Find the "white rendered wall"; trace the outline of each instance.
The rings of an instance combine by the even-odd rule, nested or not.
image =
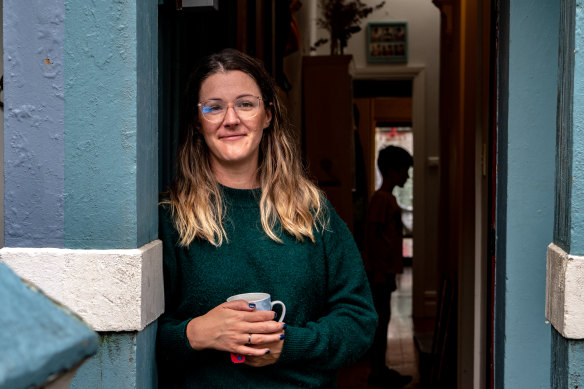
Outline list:
[[[72,310],[96,331],[139,331],[158,318],[164,312],[164,299],[162,275],[162,241],[156,240],[137,249],[115,250],[81,250],[46,248],[0,248],[0,260],[10,267],[23,279],[33,284],[54,300]]]

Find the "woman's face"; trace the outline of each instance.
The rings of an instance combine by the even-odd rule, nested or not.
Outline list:
[[[213,169],[228,169],[232,168],[239,169],[244,168],[257,169],[260,142],[263,134],[263,130],[269,126],[272,116],[270,111],[265,110],[263,101],[261,101],[256,115],[250,118],[240,117],[236,111],[234,103],[246,98],[261,97],[261,92],[256,82],[248,75],[241,71],[231,71],[215,73],[204,80],[200,89],[199,102],[213,101],[227,107],[225,116],[217,122],[212,122],[206,119],[199,108],[199,116],[200,130],[210,151],[210,162]]]

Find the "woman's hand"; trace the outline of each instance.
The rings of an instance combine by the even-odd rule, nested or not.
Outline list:
[[[186,334],[192,348],[196,350],[213,349],[249,356],[264,356],[270,353],[272,343],[280,342],[280,334],[283,328],[283,323],[274,322],[274,311],[256,311],[246,302],[241,300],[224,303],[214,308],[206,314],[193,319],[187,324]],[[249,343],[251,333],[251,345]]]
[[[280,331],[278,335],[281,340],[274,342],[262,345],[262,347],[268,347],[270,351],[269,353],[257,356],[250,356],[246,357],[245,364],[250,366],[257,367],[261,367],[269,365],[276,363],[280,356],[283,346],[285,336],[284,331]],[[253,344],[251,347],[256,348]],[[252,340],[253,342],[253,335]]]

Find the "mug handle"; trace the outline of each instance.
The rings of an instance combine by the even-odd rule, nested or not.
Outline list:
[[[284,303],[280,301],[272,301],[271,304],[271,308],[273,308],[273,306],[277,304],[281,305],[282,309],[282,311],[280,319],[279,318],[278,322],[282,322],[285,316],[286,312],[286,308]]]

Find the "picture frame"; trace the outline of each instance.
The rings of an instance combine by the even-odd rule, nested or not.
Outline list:
[[[367,61],[370,63],[407,63],[408,59],[408,35],[407,22],[384,22],[382,23],[368,23],[366,38]]]

